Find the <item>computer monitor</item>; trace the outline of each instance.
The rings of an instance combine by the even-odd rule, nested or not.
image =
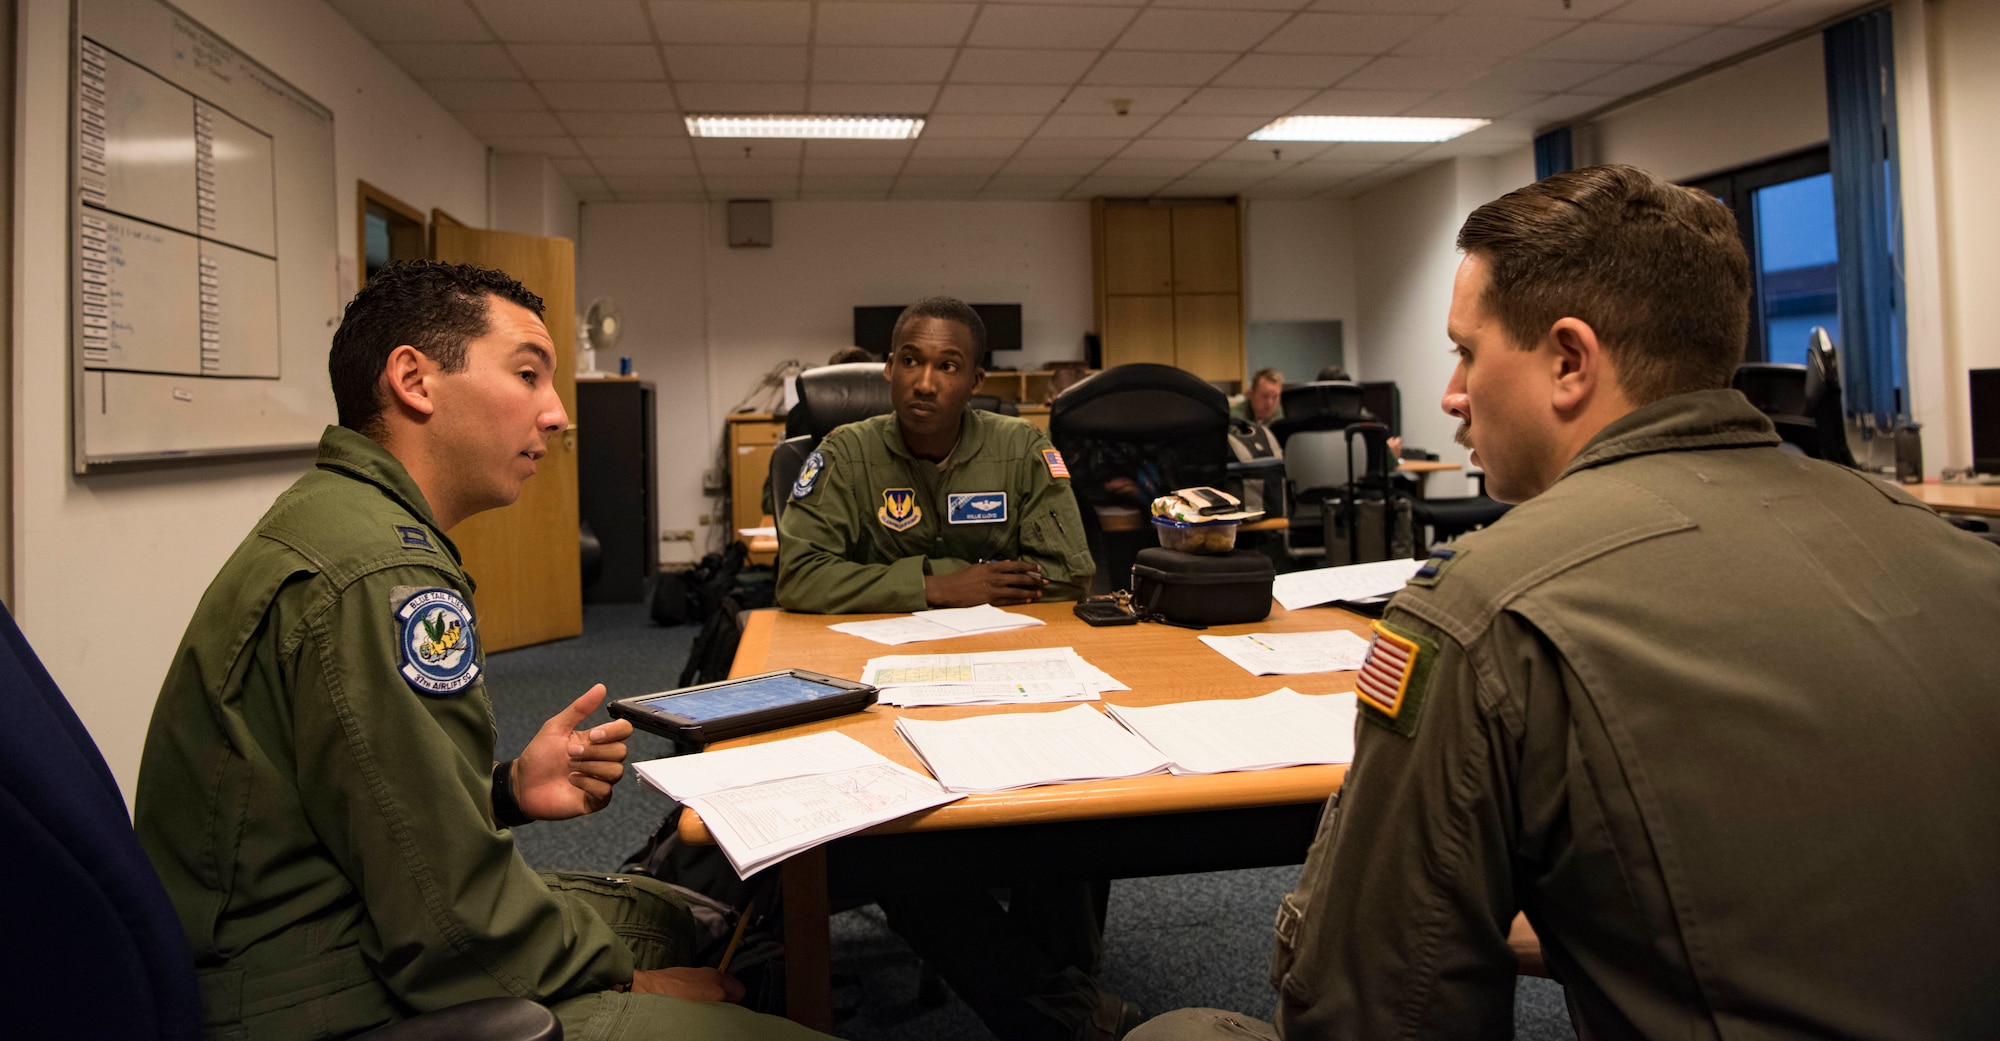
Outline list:
[[[1023,337],[1022,304],[985,304],[975,303],[970,305],[979,316],[985,329],[987,341],[987,356],[981,359],[981,367],[990,367],[992,351],[1021,351]],[[891,347],[895,323],[906,305],[890,306],[858,306],[853,309],[853,343],[885,359]]]
[[[1969,370],[1973,456],[1973,468],[1977,473],[2000,475],[2000,368]]]

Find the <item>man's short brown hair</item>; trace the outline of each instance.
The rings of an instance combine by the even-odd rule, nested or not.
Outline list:
[[[1281,371],[1274,368],[1265,367],[1259,370],[1253,374],[1249,386],[1254,387],[1257,383],[1267,381],[1276,383],[1282,387],[1285,382],[1285,376]]]
[[[1571,316],[1588,323],[1611,354],[1623,393],[1638,405],[1676,394],[1728,386],[1744,352],[1749,300],[1749,265],[1731,211],[1705,192],[1674,185],[1629,165],[1603,165],[1556,174],[1479,207],[1466,220],[1457,237],[1458,248],[1485,261],[1491,276],[1482,303],[1523,348],[1539,344],[1556,320]]]

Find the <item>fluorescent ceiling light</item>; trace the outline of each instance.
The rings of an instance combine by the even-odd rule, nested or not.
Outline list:
[[[875,139],[901,140],[918,137],[926,122],[921,116],[803,115],[773,115],[687,115],[685,121],[688,132],[694,137],[717,138],[806,139]]]
[[[1450,140],[1491,123],[1489,119],[1473,118],[1385,117],[1363,116],[1307,116],[1284,116],[1250,134],[1248,139],[1262,141],[1362,141],[1385,142],[1434,142]]]

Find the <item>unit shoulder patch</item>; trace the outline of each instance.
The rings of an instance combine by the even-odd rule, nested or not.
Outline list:
[[[1040,451],[1051,478],[1069,478],[1070,474],[1060,452],[1054,448],[1047,448]]]
[[[791,488],[791,498],[795,500],[804,498],[812,492],[819,477],[825,466],[825,459],[821,450],[815,449],[805,460]]]
[[[1357,701],[1368,721],[1406,737],[1415,735],[1438,653],[1436,642],[1418,634],[1403,632],[1385,622],[1377,621],[1372,627],[1375,635],[1366,660],[1356,682]]]
[[[445,697],[458,694],[470,686],[479,675],[476,629],[470,608],[453,589],[431,588],[414,592],[395,613],[403,662],[399,671],[412,688],[424,696]]]
[[[916,501],[915,492],[913,488],[890,488],[883,491],[883,505],[878,511],[878,519],[883,526],[893,531],[902,532],[914,526],[922,520],[922,512]]]

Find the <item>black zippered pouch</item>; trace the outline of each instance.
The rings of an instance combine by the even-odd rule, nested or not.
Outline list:
[[[1154,546],[1138,552],[1132,571],[1132,607],[1142,617],[1157,617],[1180,625],[1199,626],[1239,624],[1260,621],[1269,616],[1275,570],[1269,558],[1252,550],[1236,550],[1223,554],[1194,554]]]

